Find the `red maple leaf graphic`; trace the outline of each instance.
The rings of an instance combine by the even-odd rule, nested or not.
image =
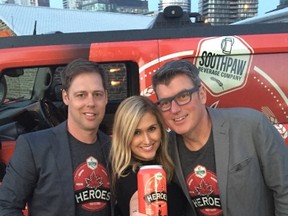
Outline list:
[[[199,186],[197,187],[195,187],[195,191],[197,192],[197,195],[203,195],[208,196],[213,193],[213,189],[211,185],[208,184],[202,179]]]
[[[85,181],[86,179],[86,184],[87,188],[92,188],[96,189],[101,186],[103,185],[103,181],[102,177],[98,177],[95,173],[96,172],[92,172],[90,176],[90,178],[86,178]]]

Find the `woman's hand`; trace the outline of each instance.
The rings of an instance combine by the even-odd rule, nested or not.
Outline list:
[[[138,212],[138,191],[136,191],[133,195],[130,200],[130,216],[146,216],[148,215]]]

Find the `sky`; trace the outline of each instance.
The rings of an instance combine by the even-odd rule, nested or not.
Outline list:
[[[276,9],[277,5],[279,5],[280,0],[258,0],[259,3],[258,8],[258,15],[263,15],[267,12],[271,10]],[[158,10],[158,6],[159,0],[148,0],[148,5],[149,11],[156,11]],[[62,0],[50,0],[50,7],[53,8],[62,8]],[[193,12],[198,12],[198,0],[191,0],[192,9],[190,10]]]

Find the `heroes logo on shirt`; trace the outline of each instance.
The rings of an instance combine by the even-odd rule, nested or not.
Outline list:
[[[74,182],[75,196],[76,204],[81,205],[82,208],[89,211],[98,211],[106,207],[107,203],[109,202],[111,197],[109,177],[108,178],[108,173],[104,166],[96,161],[98,160],[91,156],[87,158],[85,163],[81,164],[77,168],[74,174]]]

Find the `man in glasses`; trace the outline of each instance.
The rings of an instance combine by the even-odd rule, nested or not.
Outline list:
[[[187,210],[187,215],[215,216],[223,215],[238,216],[260,216],[287,215],[288,211],[288,149],[281,135],[261,112],[246,108],[213,109],[206,106],[206,90],[201,84],[198,70],[191,62],[184,60],[174,60],[162,66],[152,77],[152,84],[158,99],[156,103],[162,112],[167,125],[171,129],[170,136],[170,144],[177,180],[185,193],[190,205]]]

